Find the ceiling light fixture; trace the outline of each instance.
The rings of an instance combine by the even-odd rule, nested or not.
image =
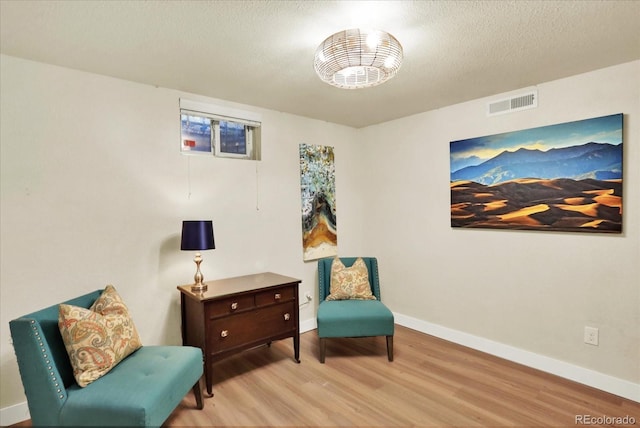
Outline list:
[[[395,76],[401,65],[403,57],[403,49],[397,39],[389,33],[378,30],[349,29],[334,34],[326,39],[316,50],[314,64],[315,71],[324,82],[340,88],[355,89],[376,86]]]

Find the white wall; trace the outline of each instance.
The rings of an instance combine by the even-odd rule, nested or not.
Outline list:
[[[379,256],[384,300],[402,321],[410,319],[582,367],[636,384],[640,383],[640,300],[640,239],[639,144],[640,61],[537,86],[541,101],[538,109],[492,118],[484,117],[485,100],[477,100],[359,130],[249,106],[237,105],[192,95],[192,99],[258,112],[263,118],[262,162],[182,156],[179,152],[178,98],[184,93],[1,56],[1,123],[0,407],[4,423],[14,423],[3,416],[13,409],[24,411],[22,388],[9,336],[8,320],[113,282],[129,306],[145,344],[180,344],[177,285],[187,283],[193,275],[192,255],[179,250],[180,223],[187,218],[212,218],[217,248],[204,254],[203,270],[206,280],[269,270],[303,279],[299,294],[316,293],[316,264],[302,263],[298,150],[299,143],[335,146],[339,242],[340,254]],[[625,114],[624,234],[606,235],[451,229],[449,221],[449,141],[621,112]],[[582,329],[586,324],[600,327],[600,347],[582,344]],[[308,325],[315,318],[315,304],[301,307],[301,320]]]
[[[11,319],[113,283],[129,306],[144,344],[180,344],[178,285],[189,283],[195,271],[192,253],[179,251],[179,237],[182,219],[213,219],[216,249],[204,252],[202,270],[206,280],[269,270],[302,279],[300,295],[310,292],[316,296],[316,264],[302,262],[298,144],[334,145],[336,157],[336,185],[341,212],[338,218],[340,250],[358,252],[362,249],[356,234],[361,220],[349,206],[359,202],[349,179],[355,129],[242,105],[226,105],[262,113],[262,158],[260,162],[181,155],[178,99],[186,94],[4,56],[1,57],[1,275],[0,279],[1,389],[0,409],[25,401],[7,326]],[[314,304],[301,307],[301,320],[314,320]],[[190,95],[195,100],[220,104],[224,102]]]
[[[439,326],[571,364],[635,384],[635,398],[640,396],[640,213],[640,61],[538,85],[539,108],[493,117],[485,117],[486,103],[496,97],[468,102],[363,129],[358,137],[364,153],[362,182],[369,208],[366,218],[370,233],[366,234],[365,247],[379,256],[384,284],[383,298],[393,311],[435,327]],[[624,132],[623,235],[457,229],[450,228],[449,142],[469,138],[607,115],[624,112]],[[583,328],[587,325],[599,328],[600,346],[583,344]]]

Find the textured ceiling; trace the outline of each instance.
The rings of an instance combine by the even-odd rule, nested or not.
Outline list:
[[[493,95],[588,71],[640,59],[640,1],[335,1],[30,1],[0,0],[0,49],[4,54],[281,111],[356,127],[361,127],[477,98]],[[338,89],[321,82],[314,73],[313,56],[316,48],[328,35],[352,27],[378,28],[391,32],[403,45],[405,60],[397,76],[379,87],[355,90]]]

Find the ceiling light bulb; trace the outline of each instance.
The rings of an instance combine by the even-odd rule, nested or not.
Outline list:
[[[374,50],[376,49],[380,41],[380,39],[377,33],[373,32],[372,32],[367,35],[366,39],[366,43],[369,48],[369,49]]]
[[[392,68],[396,60],[396,57],[392,55],[391,55],[387,57],[384,62],[384,66],[387,68]]]

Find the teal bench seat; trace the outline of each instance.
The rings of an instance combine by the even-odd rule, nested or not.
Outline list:
[[[105,375],[82,389],[75,381],[71,365],[58,326],[58,304],[11,321],[10,330],[33,426],[161,426],[191,389],[195,392],[198,409],[203,409],[200,381],[203,371],[202,351],[198,348],[179,346],[144,346],[131,354]],[[63,303],[89,308],[101,294],[102,289]]]

